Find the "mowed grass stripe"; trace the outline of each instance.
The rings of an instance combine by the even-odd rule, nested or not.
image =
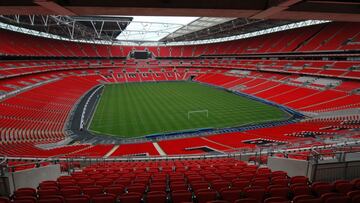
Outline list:
[[[275,107],[271,106],[215,88],[196,83],[186,82],[166,82],[162,83],[137,83],[115,84],[106,85],[100,100],[90,127],[90,130],[123,137],[137,137],[151,134],[212,127],[217,128],[236,126],[251,123],[258,123],[273,120],[281,120],[287,118],[288,114]],[[188,111],[206,110],[210,111],[208,119],[205,113],[200,113],[192,114],[190,119],[188,119]]]

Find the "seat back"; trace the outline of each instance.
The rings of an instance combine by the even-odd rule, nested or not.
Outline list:
[[[290,189],[287,187],[273,187],[275,188],[270,188],[269,191],[270,196],[273,197],[280,197],[287,198],[289,197]]]
[[[90,203],[90,199],[89,196],[83,195],[77,195],[73,196],[67,197],[65,199],[66,203]]]
[[[255,199],[259,201],[263,201],[263,200],[265,196],[265,191],[266,193],[265,189],[249,189],[245,191],[245,193],[246,197]]]
[[[6,197],[0,197],[0,203],[10,203],[10,200]]]
[[[260,201],[256,199],[252,198],[242,198],[244,199],[239,199],[234,202],[235,203],[260,203]]]
[[[21,196],[23,197],[19,197],[14,200],[13,203],[36,203],[37,201],[38,200],[34,197],[30,196]]]
[[[64,203],[65,201],[65,199],[64,198],[60,196],[58,197],[51,196],[47,196],[43,198],[38,200],[37,203]]]
[[[198,201],[198,203],[205,203],[209,201],[216,200],[217,194],[215,191],[207,191],[205,192],[199,192],[196,196],[196,197]]]
[[[124,193],[124,187],[122,186],[108,186],[110,187],[106,187],[105,186],[104,191],[108,194],[120,195]]]
[[[81,193],[81,192],[80,188],[76,187],[68,187],[70,188],[65,188],[60,190],[60,194],[65,197],[73,196],[76,195],[80,195]]]
[[[350,203],[351,201],[351,199],[349,197],[345,196],[334,196],[336,197],[331,197],[327,199],[324,203]]]
[[[120,202],[125,203],[137,203],[141,202],[142,196],[142,194],[141,193],[133,192],[129,192],[124,194],[119,197],[120,201]]]
[[[279,197],[271,197],[266,199],[265,198],[264,203],[290,203],[290,202],[287,198]]]
[[[151,194],[152,193],[148,194],[146,199],[147,201],[145,202],[150,203],[166,203],[167,199],[167,198],[166,194],[162,193],[164,194],[159,193],[157,194],[155,193]]]
[[[116,195],[110,194],[99,194],[101,195],[96,195],[91,198],[91,202],[94,203],[115,203],[116,201]]]
[[[97,187],[93,186],[95,187],[89,187],[83,188],[83,192],[85,195],[89,195],[91,197],[95,195],[102,194],[103,192],[103,191],[102,187]]]
[[[225,190],[221,192],[221,195],[222,199],[230,202],[234,202],[236,200],[240,198],[241,194],[242,191],[240,190],[232,190],[228,189],[230,190]]]
[[[352,184],[348,182],[343,182],[345,183],[339,183],[335,185],[335,187],[336,191],[337,191],[343,194],[347,194],[349,192],[353,190],[353,186]]]
[[[172,202],[175,203],[188,202],[192,202],[192,194],[188,191],[173,191],[172,194]]]

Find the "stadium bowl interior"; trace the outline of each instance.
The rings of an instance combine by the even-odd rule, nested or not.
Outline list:
[[[35,0],[31,1],[5,1],[0,3],[0,158],[0,202],[29,203],[113,203],[117,202],[170,203],[192,202],[199,203],[360,203],[360,9],[357,1],[284,0],[276,1],[257,0],[225,1],[179,1],[175,0],[129,1]]]

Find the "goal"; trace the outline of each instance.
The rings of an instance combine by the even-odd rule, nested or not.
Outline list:
[[[198,113],[206,114],[207,119],[209,115],[209,113],[207,109],[204,110],[200,110],[192,111],[188,111],[188,120],[190,120],[192,114],[200,114]]]

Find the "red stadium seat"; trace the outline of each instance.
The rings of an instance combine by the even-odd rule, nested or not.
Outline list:
[[[290,189],[288,187],[280,186],[278,187],[272,187],[268,189],[268,192],[271,197],[279,197],[288,198],[290,193]]]
[[[83,188],[83,194],[88,195],[90,197],[92,197],[96,195],[103,194],[103,189],[102,187],[98,187],[92,186],[94,187],[87,187]]]
[[[126,188],[128,189],[126,189],[129,193],[131,192],[140,193],[144,193],[146,189],[146,186],[144,185],[132,185]]]
[[[166,185],[164,184],[152,184],[151,186],[150,184],[149,190],[152,191],[166,191]]]
[[[175,203],[188,202],[192,202],[192,195],[189,191],[181,190],[179,191],[173,191],[171,197],[172,195],[172,202]]]
[[[212,188],[218,191],[220,191],[220,189],[224,188],[228,188],[230,184],[229,182],[225,181],[215,181],[211,184],[212,186]]]
[[[296,185],[291,185],[290,190],[291,188],[291,190],[294,195],[294,196],[303,195],[310,195],[311,193],[311,189],[306,185],[298,185],[294,184]]]
[[[354,198],[352,197],[360,195],[360,190],[354,190],[356,191],[351,191],[347,193],[347,196],[351,198]]]
[[[337,196],[335,197],[331,197],[327,199],[326,199],[324,203],[341,203],[339,202],[344,203],[351,203],[351,199],[349,197],[345,196]]]
[[[347,182],[343,183],[341,183],[335,184],[335,190],[343,194],[347,194],[349,192],[353,190],[353,185],[351,183]]]
[[[294,176],[290,178],[290,184],[300,184],[298,183],[304,184],[308,184],[308,178],[304,176]]]
[[[157,192],[150,192],[148,193],[146,198],[146,202],[151,203],[166,203],[167,201],[167,196],[165,192],[155,191]]]
[[[234,202],[235,203],[260,203],[260,201],[256,199],[252,198],[246,198],[242,199],[239,199]]]
[[[191,185],[192,190],[196,193],[198,190],[204,189],[208,189],[209,188],[209,184],[205,182],[201,182],[192,184]]]
[[[249,186],[250,185],[250,181],[239,180],[235,180],[232,182],[232,186],[235,187],[242,189]]]
[[[246,197],[255,199],[259,201],[263,201],[266,193],[266,190],[264,189],[256,188],[258,189],[249,188],[247,189],[245,189],[244,193]]]
[[[225,200],[229,202],[233,202],[238,199],[240,199],[241,193],[243,191],[239,190],[227,189],[229,190],[224,190],[221,192],[221,196],[223,200]]]
[[[196,196],[198,203],[205,203],[209,201],[216,200],[217,196],[217,193],[214,191],[208,191],[204,192],[199,192]]]
[[[37,192],[37,193],[39,197],[53,195],[58,195],[60,194],[58,190],[56,189],[39,189]]]
[[[313,198],[312,199],[300,200],[296,202],[298,203],[323,203],[321,199],[319,198]]]
[[[106,193],[117,195],[120,195],[124,193],[124,187],[122,186],[107,186],[109,187],[105,187],[104,190]]]
[[[10,203],[10,200],[8,198],[4,197],[0,197],[0,203]]]
[[[266,199],[265,198],[264,203],[290,203],[290,202],[287,198],[277,197],[271,197]]]
[[[324,203],[325,202],[330,198],[337,197],[342,197],[345,195],[338,193],[326,193],[322,195],[321,194],[321,199]]]
[[[74,196],[66,197],[65,199],[66,203],[90,203],[90,197],[85,195],[76,195]]]
[[[97,195],[96,195],[91,198],[91,202],[94,203],[115,203],[116,201],[116,195],[110,194],[99,194]]]
[[[58,187],[58,185],[56,181],[44,181],[40,183],[39,186],[40,189],[45,189],[49,187]]]
[[[317,183],[313,183],[312,186],[311,185],[313,191],[319,196],[321,196],[323,194],[332,192],[334,188],[334,186],[329,183],[319,182]]]
[[[184,183],[175,183],[170,185],[170,189],[173,191],[180,190],[187,190],[188,188],[188,186]]]
[[[285,178],[275,178],[277,179],[272,179],[272,181],[271,181],[273,185],[277,185],[288,186],[289,184],[289,179]]]
[[[37,202],[40,203],[65,203],[65,201],[64,197],[57,195],[54,195],[50,196],[46,196],[42,198],[39,198]]]
[[[130,193],[126,193],[122,195],[120,195],[119,200],[120,198],[120,202],[125,203],[140,203],[142,198],[142,194],[141,193],[133,192],[128,192]]]
[[[360,195],[356,195],[356,196],[351,197],[351,201],[352,203],[356,203],[360,202]]]
[[[314,198],[317,198],[312,195],[297,195],[299,196],[295,196],[293,199],[293,203],[298,203],[302,201],[307,200],[316,199]]]
[[[14,199],[13,203],[36,203],[37,201],[38,200],[34,197],[30,196],[21,196],[23,197],[19,197],[15,199]]]
[[[78,187],[66,187],[68,188],[64,188],[60,190],[60,194],[65,197],[76,195],[80,195],[81,193],[81,189]]]
[[[32,188],[21,188],[17,189],[14,193],[15,198],[26,196],[31,196],[35,197],[36,195],[36,190]]]
[[[104,187],[110,186],[113,182],[113,180],[109,179],[101,179],[103,180],[99,180],[95,182],[95,185],[99,186]]]

